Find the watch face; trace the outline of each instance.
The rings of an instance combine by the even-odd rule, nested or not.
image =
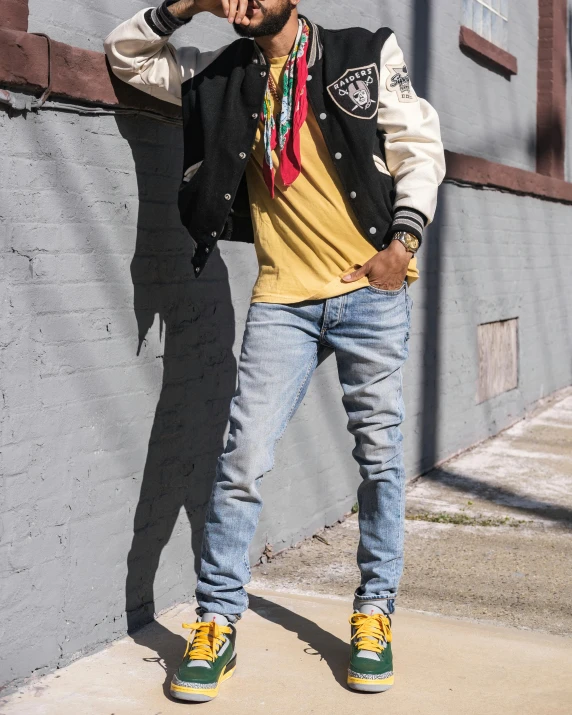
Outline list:
[[[411,234],[407,234],[405,238],[406,246],[409,249],[413,251],[417,251],[419,247],[420,244],[419,239]]]

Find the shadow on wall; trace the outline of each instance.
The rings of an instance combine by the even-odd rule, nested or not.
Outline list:
[[[235,323],[227,271],[218,251],[211,257],[206,274],[198,282],[191,273],[192,242],[180,223],[178,212],[173,200],[178,188],[177,170],[173,171],[181,158],[180,129],[155,122],[148,135],[139,123],[151,120],[117,117],[118,130],[130,145],[137,173],[139,204],[136,246],[131,268],[134,291],[134,308],[138,329],[140,350],[158,314],[163,335],[163,383],[153,422],[139,500],[134,517],[132,545],[128,557],[128,573],[126,585],[126,612],[130,634],[153,619],[155,608],[154,584],[162,551],[172,536],[181,508],[185,510],[193,533],[188,544],[180,537],[176,546],[176,564],[171,564],[171,570],[178,569],[179,579],[170,602],[187,600],[193,585],[189,560],[198,572],[205,507],[209,499],[218,456],[222,451],[230,401],[235,390],[236,364],[232,351],[235,334]]]

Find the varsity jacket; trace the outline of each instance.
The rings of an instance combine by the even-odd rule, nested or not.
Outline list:
[[[344,190],[366,239],[379,251],[385,247],[394,231],[405,230],[422,238],[424,227],[434,218],[438,187],[444,178],[445,164],[438,117],[434,109],[413,91],[406,64],[394,33],[386,27],[373,32],[360,28],[329,31],[308,21],[310,32],[308,96]],[[177,49],[168,41],[171,33],[183,23],[168,12],[169,0],[159,8],[144,9],[112,31],[103,44],[114,75],[155,97],[182,106],[184,141],[184,157],[178,203],[182,221],[196,244],[192,261],[197,277],[201,273],[218,240],[254,241],[245,171],[260,119],[269,70],[266,58],[255,42],[244,37],[216,51],[204,52],[192,47]]]

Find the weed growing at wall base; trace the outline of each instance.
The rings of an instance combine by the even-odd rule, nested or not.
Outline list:
[[[407,514],[406,519],[412,521],[423,521],[433,523],[449,524],[465,526],[478,526],[493,527],[508,526],[517,528],[524,524],[533,523],[525,520],[517,520],[509,516],[499,517],[484,517],[481,515],[473,516],[463,513],[444,513],[446,512],[434,513],[422,512],[415,514]]]

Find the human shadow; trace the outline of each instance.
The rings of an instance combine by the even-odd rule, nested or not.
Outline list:
[[[186,639],[175,634],[157,621],[153,621],[130,635],[136,643],[154,651],[156,655],[142,658],[143,662],[157,665],[163,669],[165,676],[162,687],[165,697],[174,702],[180,702],[170,695],[170,686],[173,676],[180,665],[185,651]]]
[[[191,262],[193,243],[181,224],[176,205],[182,153],[180,126],[141,116],[116,118],[120,132],[130,145],[135,164],[139,198],[136,245],[131,265],[131,274],[134,290],[134,309],[138,333],[138,355],[145,349],[148,335],[157,317],[163,346],[162,353],[163,373],[161,390],[152,425],[138,503],[134,513],[133,538],[127,560],[126,607],[128,631],[136,642],[157,651],[158,660],[166,670],[165,689],[184,652],[184,640],[156,622],[146,628],[158,610],[191,600],[199,567],[205,510],[210,496],[217,460],[222,451],[230,403],[236,384],[236,361],[232,352],[235,336],[235,320],[227,271],[218,250],[214,251],[200,280],[194,277]],[[161,553],[169,541],[170,578],[155,584]],[[190,524],[190,534],[178,526],[182,508]]]
[[[307,648],[303,649],[305,653],[312,656],[318,656],[326,662],[338,684],[347,690],[347,670],[349,654],[349,645],[336,636],[326,631],[312,621],[274,602],[259,596],[249,594],[249,608],[259,616],[296,634],[301,641],[307,643]]]

